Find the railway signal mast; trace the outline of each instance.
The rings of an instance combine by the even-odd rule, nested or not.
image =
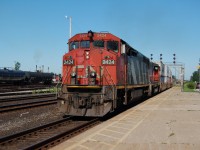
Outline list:
[[[183,91],[184,85],[184,71],[185,67],[184,63],[178,62],[177,61],[176,55],[174,52],[173,56],[173,60],[172,64],[171,62],[165,63],[166,64],[171,68],[172,71],[172,67],[174,69],[175,79],[174,78],[175,82],[174,84],[180,84],[181,86],[181,91]]]
[[[153,54],[151,54],[151,58],[150,58],[152,62],[153,58]]]
[[[173,62],[175,65],[176,61],[176,54],[174,52],[173,57]]]
[[[160,54],[160,62],[162,62],[162,54]]]

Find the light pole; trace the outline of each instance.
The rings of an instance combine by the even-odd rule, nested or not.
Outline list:
[[[70,22],[69,29],[69,38],[71,38],[72,28],[72,17],[70,16],[65,16],[66,19],[69,19],[69,24]]]

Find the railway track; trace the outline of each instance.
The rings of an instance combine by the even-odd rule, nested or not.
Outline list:
[[[8,102],[19,101],[24,100],[28,100],[40,98],[55,97],[56,96],[55,93],[49,93],[47,94],[36,94],[28,95],[30,94],[26,95],[22,95],[10,96],[1,96],[0,99],[0,104],[3,103]]]
[[[19,95],[24,95],[36,93],[40,92],[41,93],[46,93],[50,92],[48,93],[52,92],[52,90],[56,87],[50,87],[48,88],[35,88],[28,90],[15,91],[9,92],[0,92],[0,96],[12,96],[16,95],[14,96]]]
[[[95,125],[100,123],[100,120],[96,118],[88,118],[88,120],[76,119],[78,118],[76,118],[69,117],[64,119],[51,123],[38,127],[5,137],[0,138],[0,149],[3,150],[8,150],[13,149],[11,150],[20,149],[31,149],[29,150],[36,149],[47,149],[63,141],[64,140],[68,139],[75,135],[80,133],[94,126]]]
[[[37,95],[32,95],[16,96],[8,97],[10,96],[2,97],[0,99],[0,113],[12,111],[21,109],[25,109],[30,108],[42,106],[56,104],[57,102],[57,100],[55,94],[35,94]]]

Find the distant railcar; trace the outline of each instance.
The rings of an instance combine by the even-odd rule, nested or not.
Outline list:
[[[49,73],[39,72],[26,72],[26,76],[28,80],[29,83],[38,83],[43,82],[45,84],[50,84],[52,81],[53,77],[53,73]]]
[[[115,110],[124,105],[127,105],[138,98],[154,94],[164,90],[163,86],[165,73],[164,64],[159,65],[159,64],[151,62],[148,58],[135,49],[131,47],[128,43],[121,39],[110,33],[98,33],[90,31],[86,33],[77,34],[69,39],[69,52],[63,56],[62,83],[61,91],[59,93],[59,107],[61,111],[67,115],[82,116],[103,116],[108,113]]]
[[[12,70],[5,68],[4,69],[0,69],[0,82],[8,83],[12,83],[21,82],[25,80],[25,72],[23,71],[18,71]]]
[[[163,91],[171,87],[172,85],[172,81],[173,83],[172,78],[172,73],[169,67],[161,62],[157,62],[158,66],[159,64],[160,70],[160,74],[161,72],[160,76],[161,80],[160,81],[160,85],[161,91]]]
[[[0,83],[7,83],[20,84],[25,83],[30,84],[35,83],[39,83],[41,82],[45,84],[50,84],[52,82],[53,74],[51,73],[36,72],[22,71],[11,70],[6,68],[2,69],[0,69]]]

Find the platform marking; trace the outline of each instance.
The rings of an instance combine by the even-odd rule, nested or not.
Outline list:
[[[118,133],[124,135],[126,133],[122,132],[121,132],[109,129],[104,129],[111,132],[113,132]]]

